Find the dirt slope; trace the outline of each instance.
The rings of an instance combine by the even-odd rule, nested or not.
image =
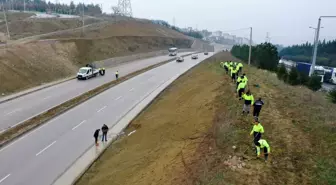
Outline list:
[[[85,29],[85,38],[101,38],[115,36],[155,36],[166,37],[183,38],[187,38],[186,36],[180,33],[162,26],[154,24],[147,20],[137,20],[131,19],[129,20],[121,20],[116,22],[112,21],[96,24]],[[65,33],[55,34],[50,36],[42,37],[42,39],[59,38],[77,38],[82,37],[82,30],[76,30],[78,31],[73,31]]]
[[[255,184],[259,185],[270,184],[286,184],[290,185],[303,184],[336,184],[336,137],[335,133],[336,125],[336,106],[328,102],[322,93],[315,93],[304,87],[293,87],[283,83],[272,73],[254,68],[245,66],[244,71],[249,77],[249,86],[255,97],[262,97],[266,103],[261,112],[260,120],[266,130],[263,137],[267,139],[272,149],[269,162],[265,163],[261,160],[257,160],[252,149],[252,139],[249,135],[252,125],[252,116],[241,116],[242,104],[235,96],[234,87],[229,78],[219,66],[219,61],[232,60],[238,60],[227,53],[220,53],[200,65],[180,78],[163,93],[141,114],[133,121],[127,131],[138,130],[132,135],[124,138],[113,144],[83,177],[78,184],[102,185],[107,184],[179,184],[183,185],[194,184],[204,185],[217,184]],[[236,145],[236,149],[231,148]]]

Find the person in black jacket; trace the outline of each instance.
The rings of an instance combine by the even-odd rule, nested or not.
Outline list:
[[[101,129],[97,129],[96,131],[95,129],[94,135],[93,135],[95,139],[95,143],[97,147],[99,145],[98,141],[98,138],[100,130]]]
[[[107,133],[109,128],[108,127],[106,124],[104,124],[101,129],[103,134],[102,137],[102,142],[104,142],[104,139],[106,143],[107,139]]]
[[[254,117],[258,118],[262,107],[264,104],[264,103],[260,97],[253,105],[254,106],[253,115]]]

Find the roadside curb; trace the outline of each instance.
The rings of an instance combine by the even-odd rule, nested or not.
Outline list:
[[[113,131],[108,135],[110,139],[101,149],[99,145],[98,152],[95,145],[93,144],[80,156],[76,160],[73,164],[62,173],[52,184],[55,185],[75,185],[78,181],[89,169],[102,155],[109,147],[112,144],[119,139],[121,134],[115,134],[118,133],[122,133],[129,125],[132,121],[134,119],[149,106],[150,106],[155,99],[164,92],[165,89],[181,76],[185,74],[192,69],[197,66],[204,61],[202,61],[180,74],[174,76],[165,82],[161,84],[155,89],[151,92],[146,95],[142,100],[135,105],[122,117],[118,120],[116,124],[112,126],[110,130],[117,130]],[[96,153],[91,158],[87,160],[95,149],[96,149]],[[79,171],[75,169],[81,168],[84,170]],[[199,51],[195,53],[200,53]],[[186,55],[182,57],[189,56]],[[193,53],[189,55],[195,54]]]

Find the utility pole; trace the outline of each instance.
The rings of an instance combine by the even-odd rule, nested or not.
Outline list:
[[[265,42],[267,42],[265,43],[270,42],[269,32],[267,32]]]
[[[248,65],[250,65],[251,61],[252,46],[252,27],[250,27],[250,41],[249,52],[249,56]]]
[[[5,20],[7,31],[7,35],[9,41],[10,39],[10,35],[8,26],[7,17],[6,16],[4,4],[2,3],[3,12]]]
[[[320,16],[318,20],[317,31],[316,30],[316,35],[314,43],[314,50],[312,62],[311,69],[309,75],[310,76],[314,73],[316,61],[317,51],[318,44],[319,38],[320,29],[321,25],[321,18],[336,18],[336,16]]]
[[[314,43],[315,45],[315,42],[317,34],[317,28],[311,27],[311,26],[308,28],[314,29]],[[312,48],[312,56],[314,55],[314,46]],[[311,62],[312,64],[313,62],[313,57],[312,57]],[[325,28],[323,27],[322,27],[320,28]]]
[[[26,8],[25,1],[25,0],[24,1],[24,13],[25,11],[25,6]]]
[[[118,7],[120,10],[122,15],[132,17],[132,11],[131,0],[119,0],[118,3]]]

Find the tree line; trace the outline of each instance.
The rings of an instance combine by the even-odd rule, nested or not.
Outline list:
[[[176,26],[171,26],[167,21],[159,20],[152,20],[153,23],[161,25],[174,30],[183,34],[194,38],[203,39],[203,36],[201,32],[193,30],[190,30],[186,31]]]
[[[251,64],[256,66],[259,68],[271,71],[276,72],[279,79],[291,85],[305,85],[312,90],[315,91],[319,90],[322,86],[321,81],[321,77],[313,75],[311,78],[307,74],[299,72],[296,67],[292,67],[289,73],[284,65],[279,65],[279,57],[278,50],[276,46],[270,43],[263,43],[252,47]],[[249,53],[249,45],[234,45],[231,51],[232,55],[246,62],[248,61]]]
[[[63,14],[78,15],[82,15],[83,11],[83,7],[85,15],[98,15],[102,14],[102,10],[100,6],[97,4],[96,5],[92,4],[86,4],[86,5],[82,3],[76,4],[75,5],[73,1],[72,0],[70,4],[61,4],[57,3],[57,4],[49,2],[47,4],[45,1],[39,0],[25,0],[25,10],[27,11],[48,12],[53,12]],[[0,0],[0,2],[4,4],[7,10],[14,10],[23,11],[24,9],[24,0],[6,1],[8,0]]]
[[[283,58],[288,60],[292,60],[298,62],[302,62],[311,63],[311,61],[313,50],[313,44],[307,42],[303,44],[290,46],[285,48],[280,51],[279,55]],[[328,41],[323,40],[322,42],[320,41],[318,45],[317,59],[316,61],[318,65],[334,67],[336,67],[336,40]]]

